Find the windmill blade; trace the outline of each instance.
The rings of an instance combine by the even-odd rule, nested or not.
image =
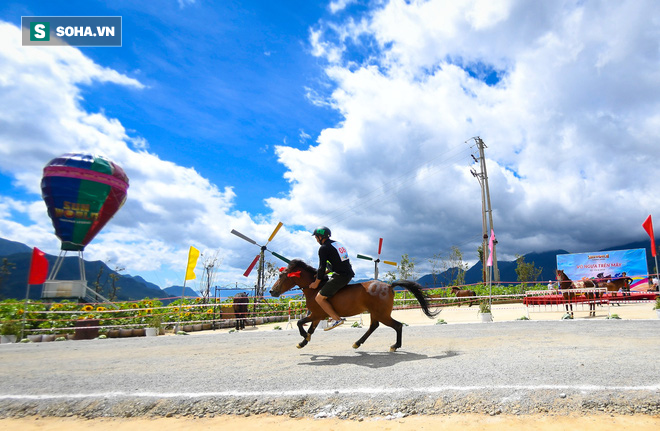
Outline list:
[[[258,246],[260,246],[257,242],[248,237],[241,233],[233,229],[232,229],[231,233],[243,239],[248,242]]]
[[[399,265],[395,262],[383,260],[382,262],[386,264],[393,265],[391,266],[396,266]]]
[[[378,255],[380,258],[381,250],[382,250],[383,238],[381,238],[379,240],[378,251]]]
[[[373,261],[374,259],[372,257],[360,254],[357,254],[357,258],[366,260]]]
[[[248,277],[251,272],[256,264],[259,260],[260,258],[260,254],[258,254],[247,269],[244,273],[243,275],[246,277]]]
[[[268,250],[272,255],[287,263],[287,264],[290,263],[290,260],[283,256],[275,252]]]
[[[269,238],[266,244],[266,245],[272,241],[279,230],[282,227],[283,223],[281,222],[279,222]]]

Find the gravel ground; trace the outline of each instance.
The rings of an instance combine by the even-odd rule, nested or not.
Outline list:
[[[366,329],[342,327],[330,332],[317,332],[308,346],[300,350],[294,348],[301,338],[295,330],[247,331],[236,333],[197,333],[187,336],[156,337],[0,345],[0,405],[0,418],[38,416],[98,418],[103,417],[212,417],[226,414],[247,416],[265,413],[298,417],[361,419],[369,417],[404,417],[409,415],[463,413],[526,415],[540,413],[563,415],[600,413],[660,415],[660,320],[608,320],[604,321],[532,321],[404,327],[403,348],[393,354],[386,351],[394,341],[394,330],[381,326],[358,351],[350,347]]]

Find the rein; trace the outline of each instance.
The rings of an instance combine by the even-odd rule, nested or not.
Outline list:
[[[302,275],[302,270],[300,270],[288,273],[285,272],[287,268],[285,267],[281,267],[279,271],[281,272],[279,273],[284,273],[289,278],[294,278],[301,277]],[[302,290],[309,289],[309,286],[305,287],[299,286],[294,286],[296,287],[291,289],[288,291],[298,290],[298,289]]]

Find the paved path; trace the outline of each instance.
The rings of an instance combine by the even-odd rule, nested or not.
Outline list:
[[[328,397],[342,399],[348,409],[364,410],[374,397],[392,400],[392,408],[417,410],[422,402],[439,412],[467,407],[467,411],[489,410],[533,412],[542,406],[568,410],[598,402],[631,408],[660,408],[660,320],[622,320],[588,319],[569,321],[551,320],[497,322],[498,314],[494,309],[496,323],[433,325],[414,325],[404,327],[403,348],[394,354],[387,351],[396,338],[393,330],[381,326],[359,351],[350,347],[366,329],[344,326],[330,332],[318,331],[304,350],[295,349],[301,336],[294,330],[269,330],[197,333],[193,335],[0,345],[0,368],[4,377],[0,382],[0,415],[43,408],[54,409],[62,402],[68,410],[97,408],[99,415],[108,414],[108,405],[127,403],[134,407],[138,400],[149,400],[152,411],[156,401],[171,400],[168,408],[176,410],[183,400],[217,400],[210,408],[224,413],[228,403],[240,399],[252,405],[263,400],[287,399],[287,408],[296,403],[296,409],[307,409],[327,402]],[[405,311],[412,318],[419,310]],[[91,407],[90,400],[105,400]]]

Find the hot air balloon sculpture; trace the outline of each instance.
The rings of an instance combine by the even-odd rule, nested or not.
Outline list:
[[[105,157],[82,153],[68,153],[52,160],[44,167],[41,185],[43,197],[57,237],[61,240],[61,251],[42,290],[42,298],[65,297],[85,297],[88,290],[93,292],[87,285],[84,268],[83,253],[84,248],[101,230],[125,202],[130,181],[122,168]],[[78,255],[81,279],[77,281],[55,281],[67,251],[76,251]],[[94,292],[95,296],[103,297]]]

